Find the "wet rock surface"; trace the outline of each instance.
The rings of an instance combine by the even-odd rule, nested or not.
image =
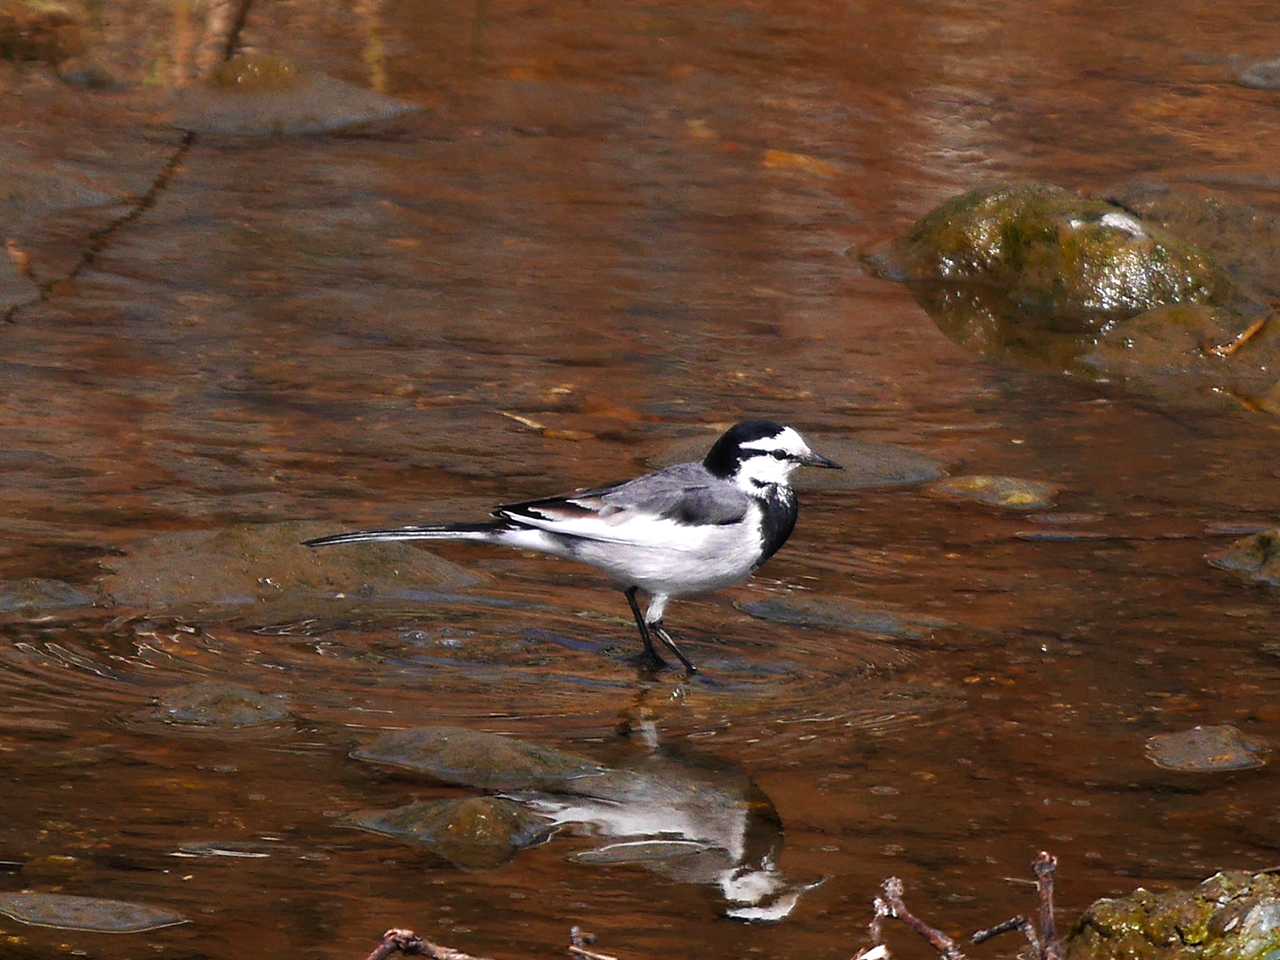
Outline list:
[[[156,708],[156,716],[166,722],[203,727],[236,728],[275,722],[285,719],[289,714],[288,702],[283,697],[268,695],[236,684],[214,681],[208,681],[168,691],[159,698]]]
[[[410,597],[426,588],[461,589],[481,583],[483,577],[411,545],[400,543],[346,545],[314,549],[302,545],[304,540],[335,531],[333,522],[300,521],[275,524],[246,524],[214,530],[164,534],[133,546],[126,555],[102,561],[110,572],[100,581],[104,591],[116,604],[150,610],[197,608],[208,612],[248,606],[283,616],[295,607],[303,613],[314,612],[316,599],[354,599],[372,603]]]
[[[514,738],[456,727],[424,727],[388,733],[351,752],[354,758],[366,762],[392,765],[427,775],[443,783],[489,790],[567,790],[578,780],[599,773],[600,766],[586,757],[522,741]]]
[[[95,594],[83,588],[63,581],[38,578],[29,578],[15,581],[0,582],[0,614],[15,613],[30,616],[52,611],[92,607],[98,598]]]
[[[1243,66],[1237,71],[1237,79],[1240,84],[1247,87],[1264,90],[1280,90],[1280,58],[1254,61]]]
[[[510,860],[519,850],[544,840],[553,828],[552,821],[510,800],[492,797],[476,797],[415,802],[389,811],[365,811],[355,815],[351,822],[363,829],[422,846],[456,866],[465,869],[482,869],[495,867]]]
[[[1091,327],[1098,325],[1100,315],[1130,316],[1167,303],[1223,301],[1231,292],[1228,279],[1205,253],[1116,205],[1087,198],[1049,184],[1013,184],[980,188],[952,199],[918,221],[901,241],[873,263],[884,276],[902,281],[981,285],[999,288],[1024,307],[1062,319],[1071,318]]]
[[[332,132],[401,116],[421,109],[417,106],[316,72],[305,70],[282,58],[244,55],[220,66],[207,84],[188,88],[180,93],[174,108],[174,126],[199,133],[243,137],[294,136]]]
[[[928,497],[952,501],[970,501],[1004,509],[1022,511],[1051,509],[1062,489],[1060,485],[1041,481],[999,476],[973,475],[948,478],[929,485],[924,491]]]
[[[26,924],[63,929],[107,933],[141,933],[188,922],[185,917],[167,910],[120,901],[77,896],[40,893],[0,893],[0,913]]]
[[[1207,558],[1213,566],[1236,574],[1247,580],[1271,586],[1280,586],[1280,528],[1263,531],[1236,541],[1223,549],[1210,553]]]
[[[888,609],[846,598],[824,598],[792,596],[747,602],[735,602],[736,607],[753,617],[772,622],[825,629],[843,630],[880,636],[911,639],[924,639],[937,630],[955,626],[952,622],[940,617]],[[890,648],[887,652],[891,659],[901,659],[906,655]]]
[[[1186,772],[1212,772],[1250,769],[1263,766],[1270,748],[1264,740],[1244,735],[1239,729],[1231,725],[1197,726],[1188,730],[1154,736],[1148,739],[1145,753],[1153,763],[1162,768]]]
[[[840,464],[843,470],[800,470],[793,477],[794,485],[800,489],[831,490],[848,490],[918,486],[946,475],[946,465],[942,461],[906,447],[805,432],[813,449]],[[708,435],[685,439],[671,445],[651,460],[652,466],[659,467],[676,463],[702,461],[716,436]]]
[[[1263,960],[1274,956],[1280,948],[1280,881],[1272,874],[1251,875],[1243,871],[1225,871],[1210,878],[1193,889],[1158,894],[1140,888],[1128,897],[1100,900],[1091,905],[1069,934],[1066,943],[1067,960],[1188,960],[1207,957],[1216,960]]]

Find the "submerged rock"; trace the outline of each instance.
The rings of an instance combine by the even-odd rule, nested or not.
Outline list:
[[[416,802],[388,811],[365,811],[354,816],[352,822],[363,829],[420,845],[462,869],[481,869],[495,867],[510,860],[519,850],[537,843],[546,838],[553,829],[552,821],[510,800],[492,797],[480,797]]]
[[[948,201],[921,219],[887,252],[871,258],[872,265],[887,278],[910,282],[983,285],[1000,289],[1025,308],[1098,327],[1103,316],[1126,317],[1169,303],[1224,301],[1232,285],[1215,263],[1200,250],[1106,201],[1089,199],[1050,184],[1001,184],[977,189]]]
[[[821,598],[801,596],[792,596],[742,603],[735,602],[735,606],[752,617],[772,622],[827,629],[836,629],[906,639],[921,639],[929,637],[936,630],[954,626],[950,621],[928,615],[890,610],[846,598]]]
[[[289,716],[287,701],[283,697],[264,694],[246,687],[223,682],[202,682],[168,691],[159,698],[156,709],[159,718],[172,723],[211,727],[234,728],[276,722]]]
[[[1126,898],[1096,900],[1076,924],[1066,939],[1066,960],[1271,960],[1280,953],[1280,879],[1270,874],[1251,875],[1243,871],[1223,871],[1193,889],[1157,894],[1140,888]]]
[[[84,50],[83,28],[69,8],[51,0],[35,3],[18,0],[0,0],[0,59],[15,61],[37,61],[56,65]]]
[[[1268,530],[1237,540],[1227,547],[1207,555],[1208,562],[1218,568],[1236,573],[1247,580],[1272,586],[1280,586],[1280,528]]]
[[[57,610],[92,607],[97,599],[96,595],[65,581],[36,578],[27,578],[13,581],[0,582],[0,613],[18,613],[29,616]]]
[[[495,734],[444,726],[416,728],[388,733],[353,751],[352,757],[361,761],[391,765],[426,774],[440,782],[489,790],[566,790],[574,780],[598,773],[603,768],[586,757]]]
[[[807,438],[813,449],[842,465],[842,470],[803,470],[794,475],[795,485],[801,489],[854,490],[884,487],[908,487],[930,482],[946,475],[945,465],[936,459],[912,449],[894,445],[861,441],[817,433]],[[701,436],[678,441],[650,461],[656,466],[703,460],[714,438]]]
[[[1188,730],[1154,736],[1148,739],[1145,753],[1153,763],[1162,768],[1186,772],[1212,772],[1250,769],[1266,765],[1265,755],[1271,747],[1261,738],[1244,736],[1235,726],[1227,725],[1196,726]]]
[[[1264,60],[1252,62],[1240,68],[1237,74],[1238,81],[1241,85],[1257,89],[1270,90],[1280,90],[1280,58]]]
[[[926,495],[937,499],[971,501],[1011,510],[1043,510],[1053,506],[1063,487],[1053,483],[1000,476],[973,475],[945,479],[929,485],[924,491]]]
[[[238,525],[216,530],[164,534],[134,546],[126,556],[103,561],[110,573],[101,581],[105,591],[116,604],[152,610],[256,606],[282,610],[301,601],[304,607],[318,598],[358,598],[363,601],[382,601],[409,598],[424,588],[460,589],[480,582],[481,576],[406,543],[361,544],[313,549],[301,545],[306,539],[335,531],[332,522],[297,521],[274,524]]]
[[[135,933],[151,931],[188,922],[186,918],[171,911],[119,901],[86,897],[36,893],[0,893],[0,913],[26,924],[69,930],[109,933]]]
[[[183,90],[175,107],[174,126],[199,133],[241,136],[273,136],[324,133],[400,116],[421,109],[417,106],[319,73],[309,72],[281,58],[245,54],[230,61],[215,71],[208,84]]]
[[[1155,309],[1133,319],[1100,340],[1095,347],[1080,358],[1081,366],[1107,379],[1115,379],[1156,396],[1167,395],[1186,400],[1198,396],[1204,404],[1280,412],[1275,393],[1280,382],[1280,324],[1261,317],[1252,317],[1205,305],[1181,305]]]

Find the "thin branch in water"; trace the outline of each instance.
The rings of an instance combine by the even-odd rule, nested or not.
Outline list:
[[[583,958],[587,960],[618,960],[618,958],[589,949],[596,941],[596,936],[575,925],[570,929],[570,945],[567,950],[571,955]]]
[[[368,956],[365,960],[383,960],[396,954],[428,957],[432,960],[487,960],[487,958],[478,957],[424,940],[411,930],[403,929],[391,929],[384,933],[379,944]]]
[[[954,940],[941,931],[931,926],[911,913],[902,900],[903,884],[900,878],[890,877],[882,885],[883,901],[889,910],[889,915],[900,920],[930,943],[944,960],[966,960],[965,955],[959,949]]]
[[[988,928],[976,932],[971,935],[970,941],[975,944],[980,944],[1000,935],[1017,930],[1022,932],[1037,957],[1044,958],[1043,949],[1035,927],[1027,917],[1019,915]]]
[[[1057,858],[1046,851],[1041,851],[1033,862],[1032,867],[1036,877],[1040,903],[1040,932],[1043,942],[1043,946],[1039,953],[1042,960],[1062,960],[1062,946],[1057,937],[1054,904],[1054,884],[1057,862]]]

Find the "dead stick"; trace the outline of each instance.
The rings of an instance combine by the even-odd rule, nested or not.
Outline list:
[[[970,938],[971,942],[975,944],[980,944],[995,937],[1014,930],[1021,931],[1031,946],[1034,953],[1037,957],[1043,957],[1043,951],[1035,927],[1027,917],[1019,915],[988,928],[973,933]]]
[[[890,915],[896,917],[929,942],[944,960],[966,960],[965,955],[957,947],[955,941],[942,932],[913,915],[908,909],[902,899],[903,883],[900,878],[890,877],[882,885],[884,903],[891,911]]]
[[[587,946],[596,943],[596,936],[575,925],[570,929],[570,945],[567,950],[572,955],[584,958],[584,960],[619,960],[611,955],[596,952],[587,948]]]
[[[1043,943],[1039,953],[1042,960],[1061,960],[1061,946],[1057,937],[1054,904],[1054,880],[1057,863],[1057,858],[1046,851],[1041,851],[1033,862],[1032,867],[1036,877],[1040,903],[1040,932]]]
[[[396,953],[428,957],[432,960],[487,960],[487,958],[478,957],[424,940],[412,931],[404,929],[392,929],[385,932],[379,944],[368,956],[365,960],[384,960]]]

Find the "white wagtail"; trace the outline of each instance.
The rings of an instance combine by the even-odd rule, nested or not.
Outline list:
[[[800,465],[840,469],[840,465],[812,451],[795,429],[768,421],[747,421],[735,425],[718,439],[702,462],[677,464],[620,484],[497,507],[488,522],[419,526],[345,533],[305,541],[311,547],[373,541],[470,540],[532,550],[579,561],[602,569],[623,588],[644,643],[647,659],[656,666],[665,664],[653,646],[655,633],[691,673],[697,670],[663,627],[663,615],[670,598],[708,592],[744,581],[786,542],[797,521],[798,505],[788,475]],[[635,598],[640,589],[652,598],[643,616]]]

